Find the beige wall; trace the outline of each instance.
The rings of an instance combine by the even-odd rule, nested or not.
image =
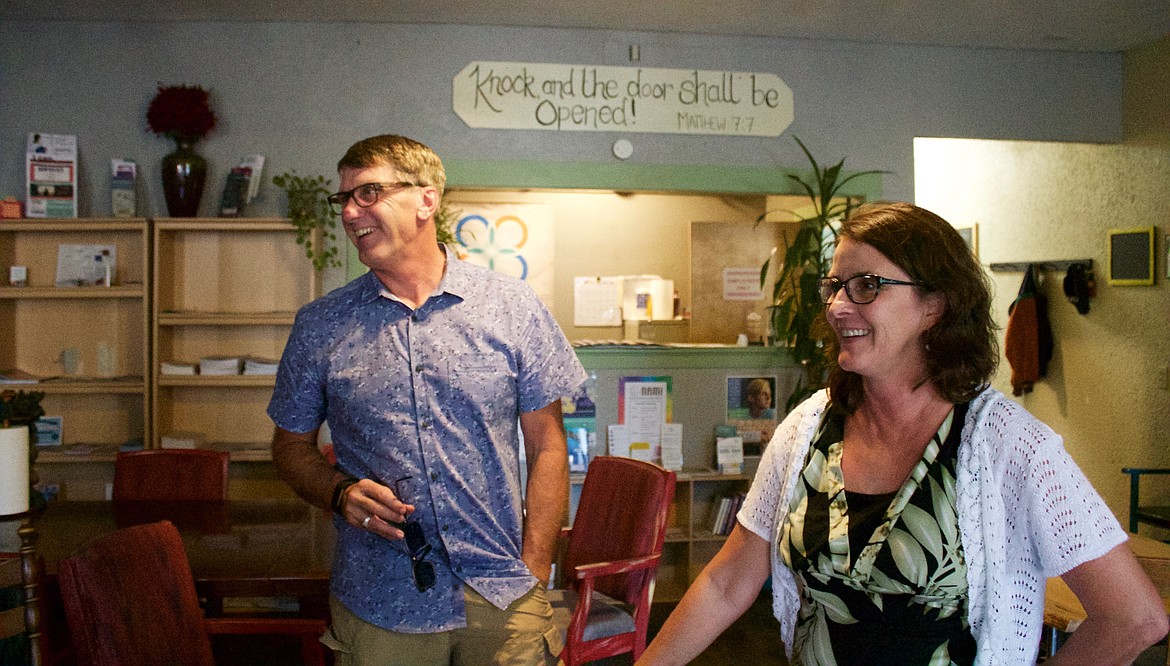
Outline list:
[[[1158,42],[1127,52],[1125,56],[1124,107],[1123,124],[1126,144],[1165,147],[1170,147],[1170,34]]]
[[[764,211],[764,196],[639,193],[520,191],[480,191],[458,190],[445,195],[446,200],[457,209],[461,202],[543,203],[552,206],[555,220],[555,291],[553,312],[569,339],[621,339],[621,327],[577,327],[573,325],[573,278],[577,276],[652,274],[673,280],[683,306],[692,305],[690,223],[699,221],[750,224]],[[714,339],[701,341],[733,343],[742,323],[742,316],[739,321],[725,321],[726,330],[704,331]]]
[[[1057,346],[1046,379],[1017,401],[1064,436],[1068,450],[1123,523],[1128,517],[1128,478],[1119,473],[1123,466],[1170,466],[1170,398],[1166,368],[1170,363],[1170,289],[1165,278],[1165,234],[1170,226],[1170,150],[1134,146],[939,139],[915,140],[916,202],[960,226],[978,224],[980,261],[984,263],[1092,258],[1097,278],[1097,296],[1084,317],[1062,296],[1062,274],[1047,273],[1041,287],[1050,301],[1050,319]],[[1107,284],[1107,230],[1111,228],[1157,225],[1157,285],[1150,287],[1114,287]],[[1022,273],[994,272],[995,312],[1001,327],[1022,279]],[[1004,360],[993,386],[1010,395],[1010,369]],[[1152,480],[1151,489],[1157,491],[1158,480]]]

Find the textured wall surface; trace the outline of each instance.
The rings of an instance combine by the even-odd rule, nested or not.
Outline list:
[[[960,226],[978,225],[979,253],[982,264],[1092,258],[1097,278],[1097,295],[1088,314],[1081,316],[1062,294],[1063,273],[1046,272],[1040,289],[1047,295],[1056,350],[1046,379],[1017,401],[1063,436],[1068,450],[1122,521],[1128,519],[1128,477],[1119,473],[1122,466],[1170,466],[1167,430],[1170,423],[1170,395],[1166,367],[1170,362],[1170,289],[1166,279],[1165,236],[1170,227],[1170,150],[1130,146],[970,140],[925,139],[916,141],[916,202]],[[1156,286],[1120,287],[1107,284],[1109,228],[1157,226]],[[997,321],[1006,326],[1008,307],[1017,293],[1024,274],[1016,272],[993,272]],[[1010,395],[1010,367],[1002,360],[994,386]],[[1151,496],[1162,494],[1158,478],[1150,480]]]

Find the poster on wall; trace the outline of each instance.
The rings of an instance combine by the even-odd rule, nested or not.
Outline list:
[[[554,305],[554,252],[555,230],[552,207],[544,204],[460,203],[456,204],[460,214],[454,228],[456,254],[461,259],[522,280],[527,282],[551,311]]]

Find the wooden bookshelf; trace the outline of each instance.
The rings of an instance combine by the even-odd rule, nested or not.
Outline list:
[[[45,392],[42,405],[47,415],[63,417],[63,445],[87,444],[109,448],[147,439],[149,431],[149,315],[147,279],[149,272],[148,219],[141,218],[0,219],[0,265],[4,270],[0,288],[0,368],[18,368],[45,379],[35,384],[0,385],[1,389]],[[117,252],[112,286],[54,286],[60,244],[113,245]],[[7,268],[15,265],[27,267],[27,286],[9,286]],[[61,353],[67,349],[76,350],[79,360],[75,373],[66,375]],[[99,368],[99,349],[107,353],[113,368]]]
[[[200,358],[211,356],[279,358],[298,309],[319,295],[318,275],[296,242],[295,228],[283,218],[244,219],[232,218],[182,219],[159,218],[153,224],[153,259],[152,373],[155,389],[152,396],[153,446],[168,432],[197,432],[207,440],[207,446],[231,451],[233,461],[266,461],[273,426],[265,413],[275,379],[272,375],[162,375],[160,369],[163,362],[199,363]]]

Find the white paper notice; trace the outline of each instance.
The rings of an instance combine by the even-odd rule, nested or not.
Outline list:
[[[625,457],[629,457],[630,447],[625,425],[617,424],[610,424],[607,430],[609,455]]]
[[[622,326],[621,308],[622,304],[622,279],[617,277],[574,277],[574,326]]]
[[[723,298],[727,301],[757,301],[763,299],[763,292],[760,286],[760,268],[747,268],[725,267],[723,271]]]
[[[661,444],[661,464],[666,470],[680,471],[683,467],[682,442],[682,423],[666,423],[662,425]]]
[[[639,443],[648,444],[650,449],[650,460],[656,460],[661,458],[660,447],[662,427],[666,421],[668,388],[666,382],[646,381],[625,382],[624,389],[624,422],[631,447]]]

